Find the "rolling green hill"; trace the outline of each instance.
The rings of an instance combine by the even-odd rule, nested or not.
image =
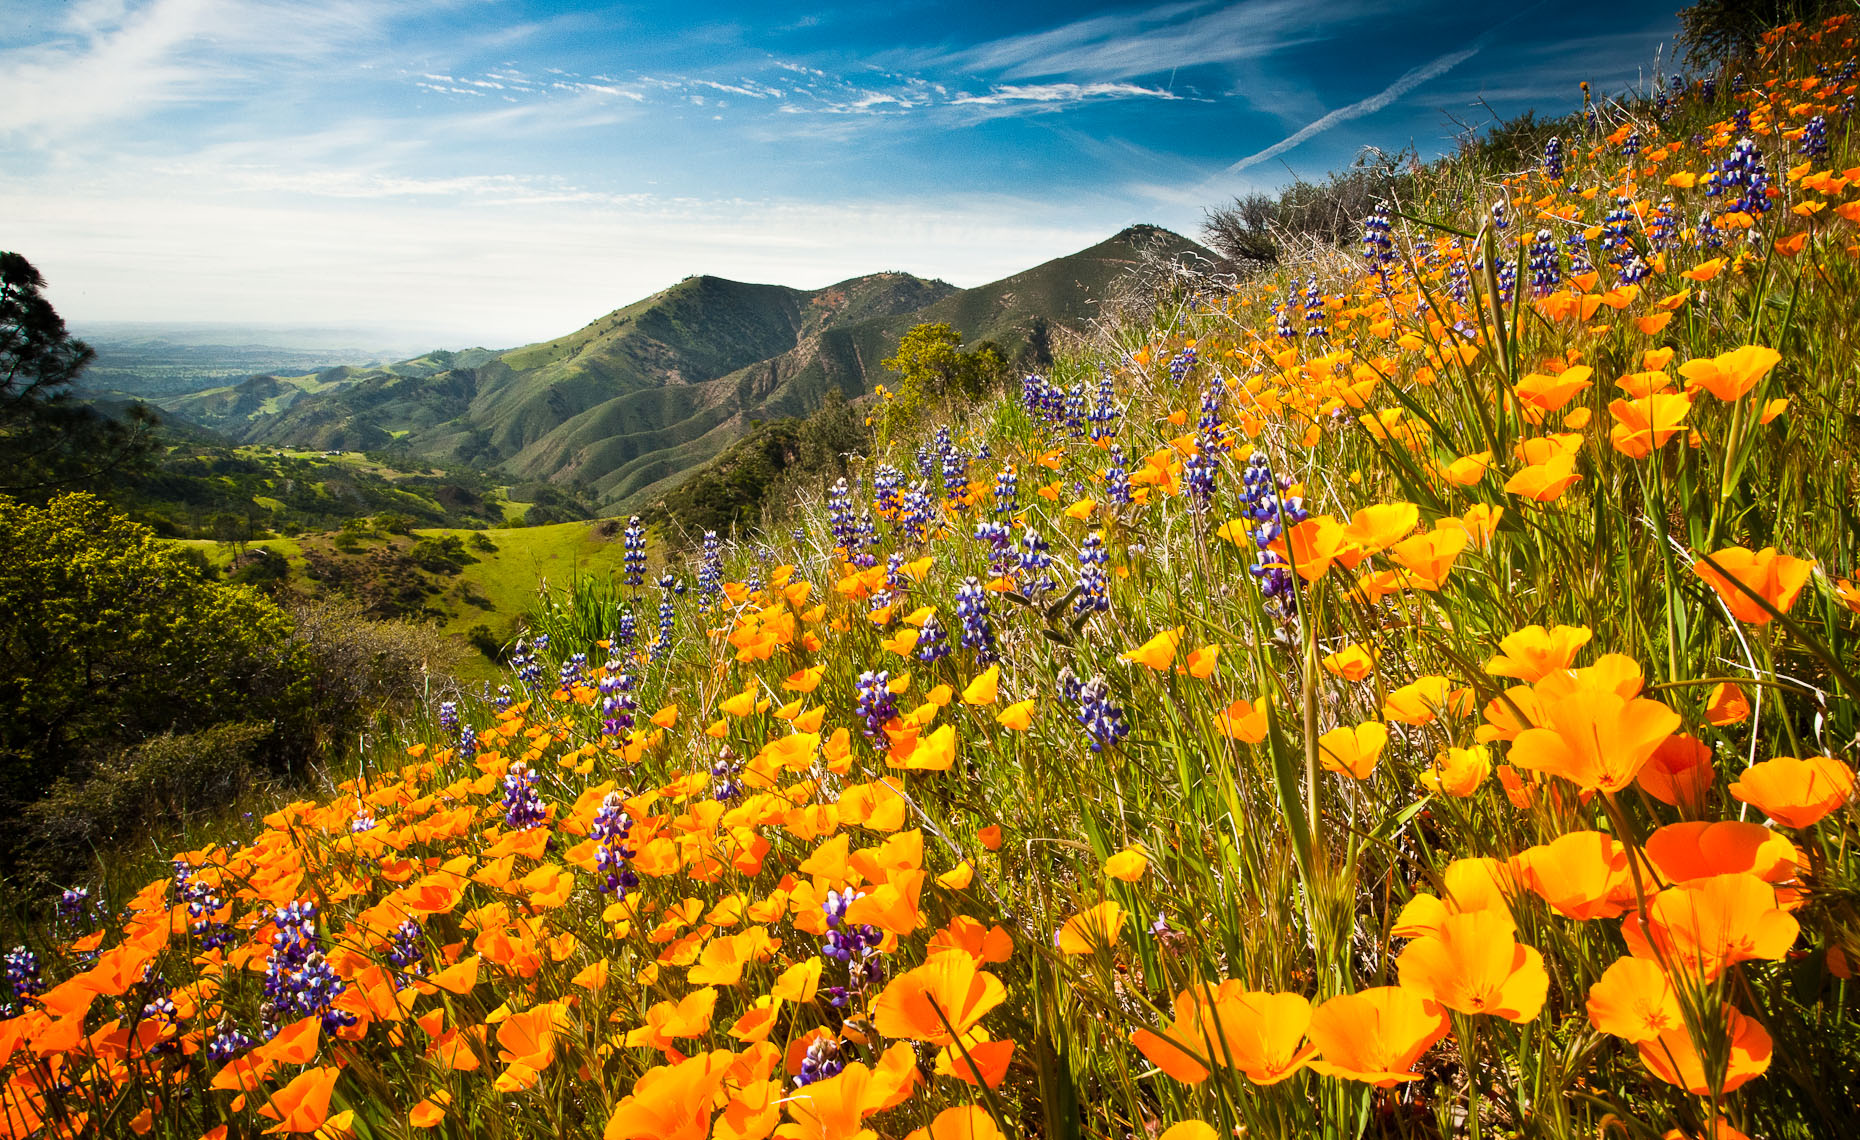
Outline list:
[[[517,480],[583,487],[604,509],[627,511],[674,487],[751,430],[756,421],[808,415],[833,391],[855,400],[889,377],[882,365],[906,330],[922,322],[948,322],[972,344],[992,340],[1008,358],[1034,359],[1051,328],[1081,326],[1148,243],[1176,256],[1205,251],[1175,234],[1140,225],[1086,250],[966,291],[902,273],[878,273],[814,291],[697,276],[601,318],[563,338],[501,352],[438,353],[386,367],[331,369],[300,377],[263,376],[168,403],[168,410],[250,443],[341,450],[404,450],[412,457],[491,470]]]

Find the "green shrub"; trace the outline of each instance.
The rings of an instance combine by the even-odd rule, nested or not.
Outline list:
[[[135,844],[147,824],[159,820],[162,833],[177,835],[189,817],[216,810],[250,788],[261,770],[256,755],[273,730],[268,724],[233,722],[186,734],[164,733],[116,754],[100,757],[75,779],[69,775],[54,782],[43,797],[23,807],[20,825],[32,840],[18,854],[17,868],[28,879],[65,883],[79,877],[90,866]]]
[[[153,819],[223,803],[245,785],[251,764],[283,778],[298,778],[334,744],[350,745],[380,707],[420,696],[428,670],[445,668],[450,656],[436,632],[419,627],[365,620],[354,607],[322,602],[289,613],[250,586],[212,582],[195,558],[89,495],[71,493],[38,508],[0,497],[0,870],[70,876],[89,862],[89,843],[113,843]],[[191,748],[206,758],[186,760]]]

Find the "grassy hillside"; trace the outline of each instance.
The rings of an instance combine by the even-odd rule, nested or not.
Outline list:
[[[165,535],[179,537],[243,539],[266,533],[290,534],[339,528],[349,521],[403,515],[407,525],[481,525],[502,522],[512,507],[507,490],[474,471],[429,466],[411,458],[371,456],[357,452],[233,446],[192,438],[163,424],[166,440],[147,469],[125,477],[110,492],[116,504]]]
[[[542,584],[565,585],[581,575],[603,580],[619,572],[622,561],[619,521],[610,519],[523,527],[459,528],[418,528],[405,535],[374,532],[346,542],[341,532],[314,533],[291,538],[267,538],[237,544],[205,539],[181,540],[227,574],[235,571],[261,551],[276,554],[289,565],[291,587],[312,594],[336,591],[358,598],[372,616],[412,618],[436,625],[442,632],[461,639],[481,625],[500,642],[514,635],[535,608]],[[420,565],[412,560],[414,547],[422,538],[457,538],[464,550],[456,565]],[[489,676],[489,663],[467,662],[472,677]]]
[[[443,695],[427,721],[371,735],[327,787],[212,842],[192,841],[160,876],[46,918],[9,964],[19,1016],[0,1022],[8,1107],[27,1133],[668,1138],[1057,1137],[1841,1140],[1860,1101],[1860,817],[1854,768],[1860,724],[1859,434],[1860,148],[1841,125],[1860,65],[1847,18],[1766,36],[1760,59],[1550,124],[1555,146],[1476,150],[1413,172],[1409,197],[1369,215],[1358,251],[1325,250],[1246,283],[1175,281],[1011,392],[944,414],[771,534],[670,567],[675,588],[582,581],[544,605],[500,693]]]

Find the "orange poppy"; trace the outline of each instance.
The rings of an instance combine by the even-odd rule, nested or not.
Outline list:
[[[1715,779],[1712,749],[1688,734],[1676,733],[1665,740],[1652,754],[1636,776],[1636,784],[1649,795],[1662,802],[1679,806],[1695,813],[1703,810],[1706,795]]]
[[[1571,486],[1583,478],[1576,470],[1576,456],[1567,454],[1557,454],[1540,463],[1524,466],[1514,473],[1502,488],[1507,492],[1535,502],[1545,503],[1554,502]]]
[[[1567,833],[1548,844],[1530,848],[1516,857],[1526,885],[1564,916],[1581,921],[1617,917],[1634,904],[1633,885],[1629,871],[1627,849],[1610,836],[1593,830]]]
[[[1756,807],[1782,826],[1797,828],[1809,827],[1846,803],[1854,793],[1856,775],[1848,765],[1830,756],[1816,756],[1806,758],[1778,757],[1750,766],[1728,787],[1732,797]]]
[[[1031,726],[1036,701],[1030,698],[1004,708],[995,718],[997,723],[1012,731],[1027,731]]]
[[[1592,369],[1586,366],[1573,366],[1556,375],[1528,374],[1513,389],[1521,401],[1543,412],[1559,411],[1575,395],[1592,386]]]
[[[1644,849],[1648,861],[1669,884],[1729,873],[1750,873],[1769,883],[1782,883],[1796,878],[1803,858],[1794,844],[1781,835],[1757,823],[1731,820],[1714,822],[1696,821],[1662,826],[1646,839]]]
[[[1547,995],[1548,977],[1538,950],[1516,943],[1512,921],[1487,910],[1445,916],[1436,932],[1413,940],[1396,960],[1401,987],[1450,1009],[1469,1014],[1492,1014],[1520,1024],[1536,1019]]]
[[[1173,1078],[1190,1084],[1203,1081],[1214,1067],[1239,1069],[1254,1084],[1269,1085],[1284,1080],[1303,1068],[1316,1053],[1316,1046],[1304,1041],[1312,1013],[1309,1001],[1299,994],[1248,991],[1240,981],[1228,980],[1215,987],[1200,987],[1179,993],[1174,1002],[1174,1021],[1160,1033],[1141,1028],[1132,1034],[1132,1043],[1153,1063]]]
[[[952,1076],[969,1084],[997,1088],[1005,1076],[1015,1050],[1015,1043],[1011,1040],[992,1041],[972,1039],[978,1036],[985,1036],[985,1031],[977,1030],[968,1036],[967,1043],[959,1047],[955,1046],[946,1047],[938,1052],[935,1067],[936,1075]]]
[[[950,948],[960,949],[983,963],[999,963],[1009,961],[1013,954],[1013,939],[1005,926],[984,927],[982,923],[970,917],[958,915],[942,930],[932,935],[927,944],[927,953]]]
[[[408,1113],[408,1124],[415,1128],[426,1129],[434,1127],[443,1121],[452,1098],[450,1093],[443,1089],[437,1089],[419,1102]]]
[[[618,1103],[605,1128],[602,1140],[709,1140],[713,1103],[736,1058],[726,1050],[700,1054],[673,1065],[654,1068],[641,1075],[632,1092]]]
[[[1185,629],[1180,626],[1160,632],[1142,645],[1119,655],[1119,660],[1143,665],[1158,672],[1166,672],[1173,663]]]
[[[1589,990],[1586,1006],[1591,1022],[1597,1031],[1635,1042],[1650,1041],[1675,1028],[1684,1029],[1683,1014],[1675,989],[1658,963],[1646,959],[1623,957],[1612,964]]]
[[[1667,1030],[1655,1039],[1639,1042],[1639,1052],[1643,1064],[1659,1079],[1699,1096],[1712,1095],[1714,1083],[1719,1093],[1729,1093],[1765,1073],[1769,1067],[1773,1046],[1771,1035],[1756,1021],[1727,1004],[1723,1010],[1725,1020],[1723,1031],[1729,1043],[1723,1071],[1709,1076],[1691,1035],[1683,1024]]]
[[[1693,563],[1692,570],[1711,585],[1736,620],[1754,625],[1764,625],[1772,620],[1771,614],[1748,595],[1755,594],[1779,612],[1786,613],[1794,605],[1814,566],[1815,562],[1779,554],[1773,546],[1754,553],[1744,548],[1732,547],[1712,553],[1709,564],[1703,557]]]
[[[279,1122],[264,1131],[268,1134],[295,1133],[315,1133],[329,1122],[329,1102],[341,1069],[334,1066],[307,1069],[274,1094],[258,1111],[260,1115]]]
[[[1321,663],[1327,671],[1348,681],[1357,682],[1363,681],[1373,674],[1376,662],[1375,650],[1353,643],[1340,650],[1324,657]]]
[[[1410,584],[1419,589],[1433,591],[1441,586],[1457,558],[1470,541],[1470,535],[1462,529],[1432,530],[1401,541],[1390,548],[1389,555],[1408,571]]]
[[[1350,523],[1344,528],[1345,539],[1366,554],[1373,554],[1394,545],[1414,530],[1419,520],[1419,509],[1414,503],[1395,503],[1368,506],[1353,512]]]
[[[1267,717],[1267,704],[1263,701],[1256,705],[1244,699],[1236,698],[1222,711],[1215,715],[1215,724],[1225,737],[1247,743],[1259,743],[1264,739],[1268,730]]]
[[[1382,709],[1384,719],[1417,726],[1431,723],[1448,703],[1450,682],[1445,676],[1431,675],[1421,678],[1388,694]]]
[[[801,1140],[840,1140],[861,1136],[864,1117],[907,1099],[918,1077],[910,1045],[902,1042],[888,1050],[875,1068],[858,1061],[849,1064],[836,1076],[804,1086],[786,1098],[785,1107],[794,1124],[783,1127],[783,1136]]]
[[[1631,912],[1623,918],[1623,934],[1632,953],[1638,957],[1659,959],[1712,981],[1728,966],[1747,960],[1781,960],[1795,942],[1800,926],[1795,918],[1777,907],[1774,888],[1752,873],[1728,873],[1689,880],[1660,892],[1649,904],[1645,927],[1639,915]]]
[[[1335,561],[1353,569],[1366,553],[1351,540],[1344,525],[1330,515],[1319,515],[1307,519],[1288,530],[1283,540],[1270,547],[1284,557],[1300,578],[1306,581],[1316,581],[1326,574]]]
[[[1385,1088],[1421,1077],[1411,1069],[1422,1053],[1445,1036],[1451,1025],[1447,1014],[1439,1005],[1401,986],[1383,986],[1333,998],[1312,1011],[1309,1033],[1322,1058],[1309,1062],[1314,1071],[1349,1080],[1361,1081]]]
[[[1327,770],[1346,774],[1358,780],[1368,779],[1373,773],[1390,736],[1387,726],[1377,721],[1368,721],[1353,727],[1340,727],[1324,734],[1318,738],[1320,764]]]
[[[1064,954],[1089,954],[1101,947],[1108,949],[1116,944],[1126,917],[1122,907],[1115,901],[1107,900],[1070,918],[1055,936],[1055,944]]]
[[[1180,1122],[1163,1131],[1157,1140],[1220,1140],[1220,1134],[1214,1127],[1200,1120],[1189,1120]]]
[[[1632,783],[1644,764],[1681,724],[1678,714],[1659,701],[1643,698],[1625,699],[1615,692],[1595,691],[1543,702],[1544,726],[1526,729],[1511,743],[1510,762],[1519,767],[1562,776],[1585,790],[1599,790],[1612,795]]]
[[[1688,379],[1688,390],[1704,389],[1719,399],[1728,402],[1735,401],[1747,393],[1781,361],[1781,354],[1765,346],[1746,345],[1711,358],[1694,359],[1680,366],[1679,373]]]
[[[1139,851],[1133,848],[1127,848],[1108,858],[1104,864],[1104,872],[1109,877],[1129,882],[1139,881],[1148,869],[1148,859]]]
[[[1482,480],[1491,467],[1494,457],[1493,452],[1488,450],[1457,457],[1452,461],[1440,467],[1440,473],[1447,481],[1459,486],[1470,486]]]
[[[1637,400],[1617,399],[1609,405],[1610,414],[1617,421],[1610,434],[1610,441],[1614,448],[1631,458],[1644,458],[1662,446],[1683,429],[1683,423],[1692,406],[1690,397],[1682,394],[1655,393]]]
[[[1004,1135],[984,1107],[970,1105],[947,1109],[939,1113],[927,1127],[916,1129],[906,1135],[905,1140],[1006,1140]]]
[[[1741,687],[1733,683],[1719,683],[1712,688],[1706,702],[1705,715],[1707,722],[1715,726],[1724,727],[1743,723],[1751,715],[1751,706]]]
[[[1592,638],[1592,632],[1588,627],[1559,625],[1549,630],[1533,624],[1508,635],[1498,643],[1502,653],[1486,663],[1484,671],[1490,675],[1515,678],[1527,682],[1535,682],[1555,672],[1569,668],[1578,653]]]
[[[992,664],[983,672],[975,677],[962,691],[962,701],[968,705],[993,705],[997,700],[1000,669],[999,664]]]
[[[1432,793],[1462,798],[1472,795],[1490,774],[1492,767],[1489,750],[1484,745],[1474,745],[1466,748],[1452,747],[1436,754],[1433,765],[1419,774],[1420,782]]]
[[[895,978],[879,996],[873,1008],[874,1026],[887,1037],[924,1041],[936,1045],[951,1045],[955,1036],[965,1034],[1006,998],[1005,987],[997,977],[979,969],[977,959],[961,949],[950,949],[932,953],[924,965]]]

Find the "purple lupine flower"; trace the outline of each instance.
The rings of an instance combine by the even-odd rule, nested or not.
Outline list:
[[[1307,338],[1321,338],[1329,335],[1325,319],[1325,310],[1316,277],[1308,277],[1304,299],[1304,320],[1306,324],[1305,334]]]
[[[822,906],[829,930],[822,940],[822,956],[845,966],[847,970],[847,986],[824,987],[830,1005],[845,1009],[867,990],[876,986],[883,979],[883,960],[877,949],[883,938],[883,933],[870,925],[854,925],[845,921],[849,908],[865,893],[849,888],[843,892],[830,890]]]
[[[995,514],[1012,513],[1016,508],[1018,477],[1015,468],[1010,464],[997,473],[994,486],[994,510]]]
[[[889,751],[891,742],[884,728],[897,714],[896,698],[888,688],[890,680],[888,671],[867,671],[857,678],[857,712],[864,722],[863,733],[878,751]]]
[[[1115,435],[1114,429],[1110,426],[1117,417],[1113,379],[1109,369],[1101,366],[1096,398],[1089,417],[1092,425],[1090,435],[1094,443]]]
[[[1085,731],[1091,752],[1098,753],[1124,739],[1130,731],[1123,709],[1110,699],[1108,682],[1102,677],[1095,677],[1088,682],[1080,683],[1070,670],[1065,670],[1060,677],[1062,694],[1078,705],[1076,720]]]
[[[1395,259],[1392,237],[1392,217],[1386,203],[1378,203],[1374,210],[1364,223],[1364,235],[1362,240],[1365,257],[1371,267],[1386,284],[1388,267]]]
[[[424,976],[426,971],[426,955],[423,929],[415,920],[408,918],[398,925],[390,935],[390,943],[385,956],[388,963],[392,968],[392,979],[396,989],[403,989],[415,979]]]
[[[825,1080],[838,1075],[846,1065],[840,1054],[839,1039],[823,1036],[815,1039],[809,1046],[801,1061],[799,1073],[792,1079],[796,1088],[803,1088],[815,1082]]]
[[[973,651],[978,661],[987,662],[994,658],[994,636],[989,619],[990,609],[985,590],[977,578],[970,576],[957,588],[956,611],[961,628],[960,640],[963,647]]]
[[[623,671],[613,671],[610,666],[610,672],[599,681],[600,709],[602,720],[602,736],[619,737],[634,726],[635,699],[632,693],[635,683],[631,674]]]
[[[1053,562],[1049,543],[1037,533],[1030,530],[1023,533],[1016,553],[1015,580],[1022,592],[1030,596],[1035,596],[1053,589],[1056,585],[1048,572]]]
[[[208,1043],[207,1052],[209,1060],[216,1065],[223,1066],[253,1047],[256,1043],[253,1038],[242,1032],[228,1019],[220,1021],[215,1035]]]
[[[662,592],[658,612],[658,635],[648,648],[650,660],[654,663],[663,660],[670,651],[675,630],[676,614],[673,599],[673,577],[666,575],[657,583]]]
[[[846,478],[839,478],[829,491],[827,504],[828,508],[829,529],[842,556],[849,559],[857,546],[856,533],[849,486]]]
[[[862,569],[868,569],[876,565],[876,555],[873,551],[877,544],[877,533],[874,521],[869,512],[861,512],[857,535],[857,551],[851,559],[853,566]]]
[[[698,578],[699,602],[701,610],[708,611],[722,591],[722,565],[720,541],[716,531],[706,531],[703,536],[702,555]],[[851,511],[848,503],[847,510]]]
[[[1554,237],[1549,229],[1539,229],[1534,236],[1529,249],[1529,267],[1531,271],[1531,285],[1534,295],[1541,297],[1555,291],[1560,284],[1560,257]]]
[[[1079,559],[1080,566],[1079,593],[1074,602],[1074,610],[1078,613],[1106,612],[1109,608],[1109,581],[1106,569],[1109,558],[1102,531],[1091,531],[1081,545]]]
[[[294,902],[274,912],[275,932],[262,989],[261,1016],[267,1040],[284,1026],[308,1016],[319,1016],[327,1033],[354,1024],[355,1015],[336,1008],[333,1004],[348,986],[325,959],[316,926],[317,907],[311,902]]]
[[[635,514],[629,520],[623,536],[624,556],[624,584],[631,587],[638,587],[643,583],[646,567],[645,533],[642,520]]]
[[[627,845],[633,821],[624,810],[622,796],[617,792],[609,792],[604,798],[590,830],[590,836],[598,845],[595,855],[597,886],[601,893],[615,895],[616,899],[623,899],[638,883],[638,876],[628,865],[636,853]]]
[[[1818,114],[1811,118],[1804,127],[1801,142],[1801,151],[1807,157],[1814,160],[1821,160],[1826,158],[1829,152],[1829,145],[1827,135],[1827,121],[1824,116]]]
[[[0,962],[0,1004],[0,1014],[10,1017],[23,1011],[27,999],[42,993],[45,987],[41,975],[41,966],[37,955],[23,944],[8,950]]]
[[[1125,463],[1125,458],[1121,445],[1111,447],[1111,465],[1107,470],[1105,477],[1108,498],[1115,505],[1122,506],[1131,504],[1134,500]]]
[[[582,652],[575,652],[559,665],[557,688],[563,690],[570,690],[582,681],[587,663],[587,655]]]
[[[955,446],[947,425],[938,427],[934,439],[946,502],[952,506],[960,508],[967,487],[969,458],[965,452]]]
[[[941,624],[935,616],[931,615],[920,628],[915,648],[915,655],[926,664],[932,664],[948,656],[950,652],[948,640]]]
[[[928,495],[924,483],[917,483],[912,485],[905,493],[898,517],[899,530],[913,540],[921,540],[925,538],[931,523],[935,517],[935,505]]]
[[[891,517],[902,508],[901,493],[905,483],[903,472],[888,464],[880,464],[873,476],[874,508],[880,515]]]
[[[541,824],[546,817],[547,810],[536,788],[540,773],[526,765],[520,759],[511,763],[503,780],[504,789],[505,825],[514,830],[529,830]]]

